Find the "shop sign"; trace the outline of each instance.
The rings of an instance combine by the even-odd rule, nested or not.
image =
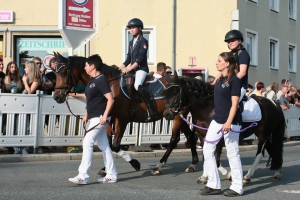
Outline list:
[[[13,22],[13,11],[0,11],[0,22]]]

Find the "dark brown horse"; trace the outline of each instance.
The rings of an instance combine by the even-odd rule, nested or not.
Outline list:
[[[125,131],[127,124],[131,122],[139,122],[144,123],[147,110],[145,103],[141,102],[135,102],[127,98],[122,92],[120,88],[120,77],[122,76],[117,66],[108,66],[103,64],[101,72],[103,74],[107,77],[114,99],[114,105],[111,112],[111,123],[113,124],[115,133],[111,146],[112,150],[116,152],[132,165],[136,170],[140,170],[140,163],[122,150],[120,148],[121,140]],[[54,95],[53,97],[57,103],[63,103],[71,89],[80,78],[86,85],[90,78],[84,70],[86,59],[85,57],[75,57],[71,56],[67,59],[59,54],[55,56],[59,63],[59,65],[56,70],[56,85]],[[194,171],[198,161],[198,155],[196,149],[196,143],[195,134],[192,132],[187,124],[183,122],[179,116],[176,116],[172,128],[172,134],[168,148],[166,152],[160,161],[160,163],[153,169],[152,173],[157,174],[161,173],[162,168],[165,164],[169,156],[179,141],[179,137],[180,131],[182,131],[191,145],[192,159],[192,164],[185,171]],[[163,113],[166,103],[166,99],[155,100],[156,102],[158,117],[152,121],[152,122],[163,118]],[[183,109],[182,113],[185,117],[189,112],[189,110]],[[165,78],[161,78],[160,80],[163,84],[167,84]],[[108,129],[108,135],[111,141],[112,136]]]
[[[240,134],[241,139],[246,138],[255,133],[255,134],[259,140],[257,154],[254,162],[252,166],[244,177],[244,183],[250,182],[256,168],[259,162],[262,158],[266,149],[269,155],[269,160],[267,166],[268,168],[269,165],[271,170],[277,170],[273,178],[278,180],[282,177],[281,167],[282,169],[283,144],[285,128],[285,120],[283,112],[278,103],[272,101],[263,97],[253,96],[252,98],[259,104],[262,115],[262,119],[256,123],[259,125],[250,128]],[[168,100],[164,115],[167,120],[171,120],[180,113],[180,109],[182,106],[175,102],[190,102],[190,109],[193,120],[197,126],[207,128],[209,125],[214,111],[213,98],[213,87],[208,84],[196,79],[185,78],[181,77],[179,79],[176,74],[173,79],[166,77],[168,81],[167,90],[165,94]],[[218,165],[224,141],[222,138],[217,146],[215,153]],[[205,130],[197,129],[203,145],[203,138],[206,134]],[[207,179],[204,175],[198,179],[198,182],[205,183]],[[249,127],[251,123],[243,121],[242,128]],[[228,178],[230,178],[230,174],[228,174]]]

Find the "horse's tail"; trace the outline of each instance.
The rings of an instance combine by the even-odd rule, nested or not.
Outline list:
[[[273,132],[272,137],[270,150],[271,152],[271,157],[272,157],[270,169],[273,170],[277,170],[281,168],[282,167],[283,159],[283,144],[285,131],[286,125],[285,118],[282,110],[279,104],[277,103],[276,102],[277,108],[278,109],[279,109],[280,116],[277,117],[280,118],[280,119],[276,127]]]

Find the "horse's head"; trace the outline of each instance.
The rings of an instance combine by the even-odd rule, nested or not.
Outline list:
[[[166,103],[165,108],[163,115],[167,120],[173,120],[177,114],[181,111],[182,107],[182,88],[177,74],[175,70],[175,73],[173,77],[172,77],[167,74],[166,75],[165,77],[167,81],[167,84],[165,90]]]
[[[56,102],[58,103],[62,103],[65,101],[68,94],[71,90],[71,89],[75,84],[74,75],[73,75],[71,67],[68,62],[68,59],[58,53],[54,53],[55,57],[56,58],[58,62],[58,66],[54,69],[56,76],[56,85],[54,89],[55,90],[54,93],[53,97]]]

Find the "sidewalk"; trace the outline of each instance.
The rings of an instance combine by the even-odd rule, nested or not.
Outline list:
[[[29,162],[52,161],[75,160],[81,160],[82,153],[65,153],[67,148],[62,147],[58,147],[55,149],[50,149],[42,154],[30,154],[26,155],[18,154],[16,155],[12,154],[8,154],[5,151],[6,148],[0,147],[0,163],[17,162]],[[151,152],[141,152],[125,151],[128,153],[134,158],[152,158],[156,157],[161,158],[167,150],[154,150]],[[174,149],[170,156],[171,157],[191,156],[191,150],[183,146],[185,145],[181,144],[175,149]],[[240,151],[249,151],[257,149],[257,145],[246,145],[239,147]],[[292,141],[284,143],[284,147],[300,145],[300,141]],[[102,159],[102,154],[97,148],[94,154],[94,158],[98,159]],[[198,155],[202,155],[202,149],[197,149]],[[117,159],[121,158],[115,152],[113,156]],[[223,155],[226,151],[225,146],[223,149]]]

